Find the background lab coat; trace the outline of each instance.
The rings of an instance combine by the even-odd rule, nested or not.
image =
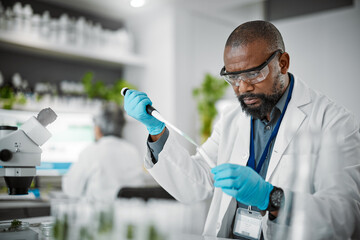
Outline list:
[[[289,190],[294,190],[294,198],[305,205],[296,205],[295,209],[304,211],[308,225],[305,234],[309,234],[308,239],[345,239],[346,236],[360,239],[360,211],[359,187],[360,171],[360,143],[359,124],[351,114],[322,95],[310,89],[299,79],[295,77],[295,83],[292,97],[278,133],[269,165],[266,180],[284,189],[285,193],[285,205],[289,203]],[[159,161],[154,165],[151,161],[149,151],[145,160],[145,166],[157,181],[178,200],[184,202],[192,202],[212,198],[204,230],[204,235],[224,237],[228,236],[229,230],[236,208],[236,201],[218,188],[213,189],[213,180],[209,167],[199,154],[192,156],[177,142],[173,132],[172,131],[159,156]],[[241,111],[240,103],[226,109],[215,126],[211,136],[202,147],[207,154],[217,165],[228,162],[237,164],[246,165],[249,155],[250,118]],[[308,133],[321,130],[324,138],[330,141],[338,139],[339,143],[335,149],[340,149],[344,151],[339,157],[325,151],[320,154],[320,144],[321,140],[319,136],[309,136]],[[296,170],[315,159],[308,174],[301,187],[292,185]],[[263,219],[263,231],[266,239],[274,238],[274,230],[288,227],[269,221],[267,215]],[[335,172],[341,169],[338,165],[347,166],[346,171],[335,176]]]
[[[85,196],[94,199],[103,199],[108,200],[115,199],[120,188],[124,186],[139,186],[144,184],[144,178],[145,172],[140,158],[136,148],[132,145],[124,140],[113,136],[104,136],[98,141],[92,144],[86,148],[80,153],[78,161],[73,164],[67,174],[63,177],[62,186],[64,192],[71,197],[78,197]]]

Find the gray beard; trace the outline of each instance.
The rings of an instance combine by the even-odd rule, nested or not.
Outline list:
[[[281,93],[277,93],[270,95],[260,94],[246,93],[241,95],[237,96],[243,111],[244,112],[249,116],[251,116],[255,119],[264,119],[270,113],[281,97],[282,95]],[[246,104],[245,103],[243,99],[247,97],[255,97],[261,100],[261,102],[259,106],[255,107],[250,106]]]
[[[281,90],[284,88],[284,82],[282,78],[281,80],[281,76],[280,73],[277,77],[277,81],[274,82],[272,93],[273,91],[273,93],[269,95],[263,94],[245,93],[237,96],[243,111],[244,112],[249,116],[253,117],[255,119],[264,119],[270,113],[282,96],[283,95]],[[255,107],[250,106],[246,104],[245,103],[243,99],[247,97],[255,97],[261,100],[261,102],[259,106]],[[281,84],[279,85],[281,86],[276,86],[277,83]]]

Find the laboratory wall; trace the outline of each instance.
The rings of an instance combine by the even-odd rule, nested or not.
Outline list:
[[[145,66],[143,78],[141,80],[140,89],[146,92],[153,102],[154,107],[158,109],[161,113],[165,113],[169,121],[173,121],[172,117],[175,110],[173,108],[174,104],[173,91],[175,78],[174,69],[175,49],[174,36],[175,27],[174,18],[174,13],[175,9],[169,4],[159,5],[156,9],[145,14],[135,16],[135,17],[128,20],[127,24],[134,34],[137,41],[138,50],[142,55],[145,60]]]
[[[360,64],[359,55],[360,57],[360,0],[355,0],[353,7],[346,7],[303,16],[275,21],[273,22],[279,29],[283,35],[287,51],[290,55],[290,71],[302,79],[311,87],[327,95],[329,98],[342,105],[355,114],[358,119],[360,119],[360,109],[358,105],[360,101],[360,96],[358,92],[360,88],[359,74]]]

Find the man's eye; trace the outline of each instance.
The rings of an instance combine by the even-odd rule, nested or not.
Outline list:
[[[238,76],[236,75],[229,75],[228,77],[230,81],[234,81],[238,79]]]
[[[248,79],[252,79],[257,77],[258,76],[260,72],[258,71],[252,71],[254,72],[250,72],[246,74],[246,76]]]

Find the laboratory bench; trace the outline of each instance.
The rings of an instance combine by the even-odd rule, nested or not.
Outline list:
[[[54,238],[49,235],[49,229],[43,227],[54,221],[53,217],[48,216],[46,217],[41,217],[29,218],[19,219],[20,221],[29,223],[29,228],[23,234],[12,236],[11,233],[6,235],[1,235],[2,233],[0,232],[0,239],[15,240],[19,239],[28,240],[54,240]],[[177,234],[171,235],[164,239],[169,240],[185,240],[183,239],[190,240],[228,240],[228,238],[223,238],[204,236],[199,235],[183,234]],[[7,221],[0,221],[0,226],[3,222]]]
[[[44,200],[30,199],[15,199],[11,200],[5,199],[0,199],[0,221],[5,220],[11,219],[28,218],[44,216],[50,216],[50,202]]]
[[[204,211],[203,204],[189,206],[180,204],[168,195],[160,188],[153,188],[136,190],[132,188],[124,188],[118,195],[120,204],[115,208],[114,213],[127,211],[131,213],[137,212],[140,208],[145,220],[151,218],[154,213],[152,209],[166,209],[161,216],[157,216],[157,219],[164,219],[155,226],[157,232],[167,240],[219,240],[225,238],[208,237],[204,237],[200,235],[202,227],[202,215]],[[42,198],[35,199],[32,195],[10,196],[5,194],[0,194],[0,240],[4,239],[8,240],[17,239],[31,240],[44,239],[50,240],[55,238],[49,236],[53,229],[55,221],[55,217],[50,216],[57,210],[57,203],[61,203],[64,211],[71,219],[73,214],[66,211],[75,210],[71,207],[74,202],[69,199],[64,198],[63,193],[55,191],[47,194],[42,194]],[[88,204],[91,208],[86,208],[86,203],[81,203],[76,208],[85,215],[91,212],[96,214],[98,210],[106,213],[107,208],[91,207],[91,203]],[[2,232],[1,227],[4,229],[11,227],[11,222],[15,219],[20,220],[25,224],[24,228],[19,232]],[[128,222],[115,226],[116,232],[122,231],[130,226]],[[59,220],[57,227],[63,224],[61,216],[63,216],[58,214]],[[162,230],[157,227],[163,224],[167,225]],[[90,217],[94,221],[100,220],[99,219]],[[196,233],[199,235],[189,235],[189,233]],[[173,235],[169,229],[174,229]],[[140,221],[134,224],[140,224]],[[114,221],[120,223],[116,220]]]

